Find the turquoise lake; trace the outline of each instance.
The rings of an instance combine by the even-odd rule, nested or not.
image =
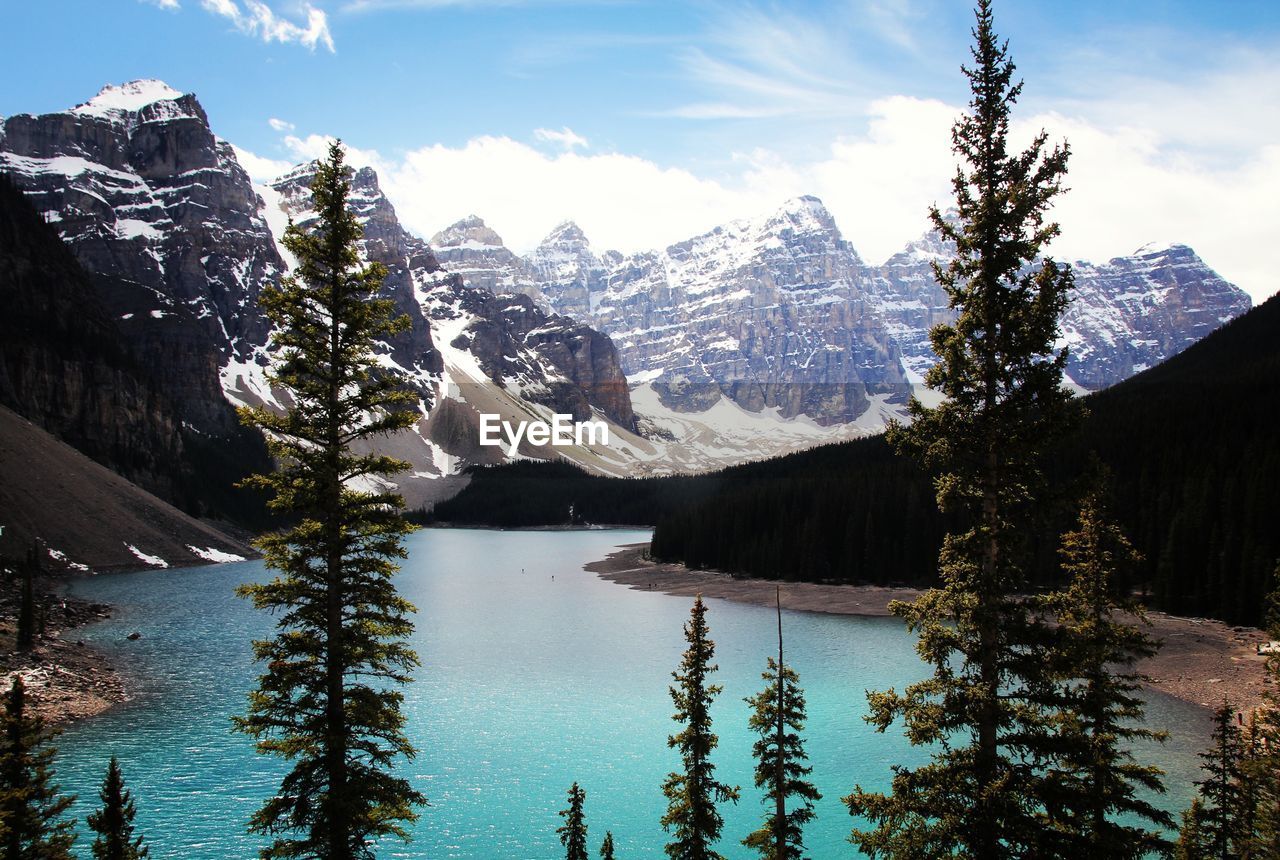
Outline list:
[[[406,691],[408,731],[420,754],[401,769],[429,798],[410,845],[386,844],[378,856],[482,859],[563,857],[555,832],[570,782],[584,786],[591,856],[611,829],[621,858],[664,858],[662,781],[679,761],[665,741],[674,728],[667,689],[681,652],[690,599],[627,589],[583,571],[582,564],[602,558],[617,545],[648,540],[646,531],[521,532],[426,530],[412,534],[397,586],[418,608],[414,644],[424,664]],[[85,630],[82,638],[107,651],[131,678],[131,702],[71,727],[59,740],[58,779],[65,790],[80,795],[72,813],[82,820],[93,807],[108,757],[115,753],[138,803],[138,826],[156,859],[217,860],[254,857],[261,841],[244,833],[244,822],[276,785],[283,768],[229,729],[257,675],[248,641],[269,634],[272,620],[232,593],[237,584],[267,576],[260,561],[186,569],[100,575],[75,582],[74,595],[115,605],[115,617]],[[806,840],[814,860],[858,856],[846,840],[853,821],[839,800],[855,786],[885,787],[892,763],[920,764],[927,756],[909,747],[896,728],[880,735],[864,723],[865,690],[900,686],[924,674],[909,637],[898,620],[784,612],[788,661],[797,669],[808,700],[807,746],[822,799]],[[776,650],[775,617],[771,609],[711,599],[707,614],[724,688],[713,711],[720,746],[714,758],[720,778],[744,788],[740,804],[724,806],[725,828],[720,850],[730,858],[754,856],[738,842],[758,825],[762,811],[753,781],[745,697],[759,690],[766,657]],[[1173,731],[1170,742],[1150,756],[1167,770],[1170,790],[1160,804],[1175,811],[1188,804],[1208,723],[1203,711],[1165,696],[1150,698],[1150,723]],[[82,834],[76,853],[88,857],[89,839]]]

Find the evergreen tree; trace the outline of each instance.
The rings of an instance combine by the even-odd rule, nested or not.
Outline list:
[[[763,860],[799,860],[803,855],[803,826],[814,818],[813,803],[822,797],[808,777],[811,772],[801,736],[806,718],[805,700],[796,672],[783,661],[780,598],[777,610],[778,617],[779,651],[777,659],[768,658],[766,671],[762,676],[767,683],[765,690],[745,700],[753,709],[748,725],[759,736],[752,748],[757,762],[754,779],[756,787],[765,789],[764,803],[769,810],[762,827],[744,838],[743,844],[759,852]],[[799,798],[800,804],[788,810],[787,799]]]
[[[1086,856],[1092,858],[1135,858],[1169,849],[1159,829],[1139,827],[1141,820],[1165,829],[1173,826],[1172,818],[1137,793],[1164,793],[1161,769],[1136,762],[1131,751],[1136,740],[1164,741],[1166,734],[1145,728],[1144,703],[1139,693],[1146,678],[1132,668],[1137,661],[1155,654],[1159,646],[1143,629],[1118,617],[1117,611],[1129,613],[1146,623],[1137,601],[1114,597],[1115,576],[1141,560],[1121,530],[1106,518],[1100,490],[1088,493],[1079,513],[1078,529],[1062,536],[1063,570],[1072,577],[1069,587],[1047,601],[1059,624],[1057,702],[1052,721],[1059,746],[1041,791],[1046,807],[1048,848],[1058,856]]]
[[[611,831],[607,831],[600,849],[600,856],[601,860],[615,860],[614,847],[614,842]]]
[[[680,732],[668,738],[668,746],[680,750],[684,771],[670,773],[661,790],[668,801],[668,809],[661,822],[668,832],[674,831],[674,839],[664,848],[670,860],[723,860],[713,847],[721,834],[723,820],[716,807],[717,802],[738,801],[739,789],[716,780],[710,756],[718,744],[718,737],[712,732],[710,705],[722,687],[707,683],[708,676],[719,668],[713,662],[715,644],[708,636],[705,605],[698,594],[692,607],[690,618],[684,628],[687,646],[678,671],[672,673],[676,683],[669,691],[676,709],[672,719],[684,725]]]
[[[1201,821],[1203,817],[1203,805],[1199,798],[1195,798],[1188,809],[1183,812],[1179,836],[1173,851],[1174,860],[1202,860],[1209,856],[1209,847],[1201,827]]]
[[[930,209],[935,230],[956,246],[957,258],[934,272],[958,316],[953,324],[934,327],[930,341],[940,361],[926,375],[927,384],[947,398],[934,409],[912,400],[910,426],[891,426],[889,441],[934,471],[938,505],[960,524],[945,537],[939,560],[940,587],[893,609],[919,637],[917,651],[933,670],[932,677],[904,689],[870,694],[870,721],[883,731],[900,717],[911,743],[936,747],[931,763],[915,769],[897,767],[888,795],[858,789],[845,800],[852,813],[870,821],[869,829],[854,829],[852,840],[874,857],[943,856],[957,853],[982,860],[1029,855],[1040,842],[1036,764],[1045,735],[1045,711],[1034,699],[1047,666],[1037,654],[1049,638],[1048,629],[1017,595],[1025,586],[1028,547],[1043,490],[1042,458],[1073,423],[1075,408],[1061,382],[1067,352],[1055,350],[1057,322],[1073,282],[1070,269],[1039,256],[1059,229],[1043,217],[1061,188],[1069,150],[1063,145],[1048,151],[1043,131],[1024,153],[1007,150],[1010,109],[1021,91],[1006,46],[995,35],[990,0],[979,0],[972,68],[964,68],[972,89],[971,109],[952,128],[953,149],[963,162],[954,179],[956,217]]]
[[[135,804],[124,784],[117,760],[113,755],[110,761],[105,779],[100,791],[101,809],[87,817],[88,828],[99,834],[92,847],[93,857],[97,860],[140,860],[149,856],[148,849],[142,845],[142,836],[133,836],[134,830]]]
[[[1241,789],[1243,750],[1241,731],[1235,720],[1235,709],[1225,701],[1215,712],[1210,748],[1200,755],[1207,778],[1196,783],[1199,788],[1198,802],[1184,819],[1184,838],[1189,826],[1192,836],[1184,840],[1187,844],[1200,846],[1203,851],[1202,857],[1226,860],[1239,856],[1243,836],[1240,817],[1244,798]]]
[[[267,565],[279,573],[270,583],[243,585],[239,592],[278,616],[276,637],[255,643],[255,657],[267,667],[237,728],[257,739],[258,750],[293,762],[279,789],[250,820],[250,831],[276,837],[263,857],[317,857],[340,860],[372,856],[372,840],[387,836],[409,839],[402,823],[416,821],[415,807],[426,799],[391,771],[397,757],[412,758],[415,752],[403,733],[402,694],[395,688],[408,682],[418,658],[403,640],[412,632],[412,606],[396,592],[392,579],[408,527],[397,494],[356,490],[353,482],[402,471],[407,465],[386,456],[353,453],[353,445],[410,425],[415,417],[405,407],[413,397],[393,374],[378,368],[374,345],[408,325],[406,318],[392,318],[392,302],[375,297],[386,271],[378,264],[360,267],[356,249],[361,230],[347,203],[350,187],[342,148],[336,141],[318,167],[311,189],[319,224],[308,234],[291,223],[283,242],[300,263],[294,276],[263,290],[261,303],[275,326],[273,340],[280,350],[271,380],[287,392],[292,406],[281,415],[261,409],[241,409],[242,419],[263,428],[279,468],[273,474],[254,476],[248,483],[272,492],[271,506],[293,525],[259,540]]]
[[[52,765],[56,750],[50,743],[56,732],[46,730],[42,718],[26,714],[26,690],[21,678],[15,677],[5,702],[0,753],[0,824],[3,828],[4,860],[71,860],[70,849],[76,837],[73,831],[74,821],[61,818],[74,801],[74,796],[60,796]]]
[[[1246,840],[1244,856],[1260,858],[1280,858],[1280,654],[1271,654],[1267,661],[1267,672],[1271,681],[1265,694],[1265,705],[1255,712],[1250,722],[1251,735],[1249,746],[1253,754],[1245,764],[1248,802],[1251,806],[1251,828]],[[1280,565],[1274,575],[1275,586],[1269,596],[1265,627],[1273,640],[1280,640]]]
[[[587,841],[587,826],[585,822],[584,809],[585,793],[575,781],[568,792],[569,807],[558,813],[566,822],[556,830],[560,840],[566,851],[566,860],[588,860]]]

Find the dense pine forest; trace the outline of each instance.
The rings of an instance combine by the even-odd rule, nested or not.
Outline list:
[[[1144,558],[1126,586],[1146,593],[1151,605],[1180,614],[1213,616],[1235,623],[1258,623],[1280,547],[1275,517],[1280,508],[1280,456],[1273,439],[1280,422],[1280,301],[1273,298],[1161,365],[1087,399],[1088,415],[1080,433],[1047,463],[1059,503],[1058,520],[1046,534],[1069,529],[1080,482],[1095,454],[1111,472],[1112,509]],[[471,484],[460,495],[420,517],[422,522],[513,527],[595,524],[654,525],[653,556],[757,577],[933,585],[939,544],[946,527],[926,477],[914,464],[895,455],[880,436],[695,476],[623,480],[592,476],[564,463],[521,463],[473,470]],[[1040,546],[1036,584],[1053,582],[1057,567],[1056,546]]]

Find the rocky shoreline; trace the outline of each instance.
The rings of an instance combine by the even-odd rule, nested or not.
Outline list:
[[[4,692],[10,688],[15,677],[21,677],[27,690],[29,707],[51,725],[64,724],[101,713],[128,698],[124,680],[104,654],[88,645],[76,636],[76,629],[111,616],[111,606],[42,591],[37,615],[44,614],[44,632],[36,636],[33,650],[22,653],[14,649],[17,610],[16,601],[9,599],[0,604],[0,642],[5,643],[0,653],[0,683]]]
[[[1245,712],[1261,704],[1269,683],[1265,670],[1265,657],[1256,654],[1255,645],[1267,638],[1261,630],[1245,627],[1234,627],[1215,620],[1184,618],[1153,611],[1148,614],[1150,633],[1163,644],[1158,654],[1138,667],[1151,678],[1149,687],[1207,710],[1215,708],[1225,700]],[[922,592],[916,589],[834,584],[794,583],[742,578],[714,571],[690,570],[679,564],[655,562],[647,558],[647,544],[625,545],[605,559],[584,566],[606,580],[640,590],[655,590],[674,595],[711,597],[772,606],[775,599],[775,586],[781,585],[782,607],[793,610],[869,616],[889,616],[888,605],[893,600],[912,600]]]

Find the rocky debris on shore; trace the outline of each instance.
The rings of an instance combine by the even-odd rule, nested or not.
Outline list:
[[[87,624],[110,617],[110,606],[62,596],[42,589],[37,598],[37,632],[33,648],[24,652],[15,649],[18,602],[15,588],[8,588],[0,602],[0,689],[8,690],[15,677],[22,677],[32,709],[49,723],[59,724],[98,714],[127,699],[124,681],[113,669],[105,656],[76,637],[74,631]]]
[[[1147,613],[1148,632],[1162,644],[1157,655],[1140,663],[1138,669],[1149,676],[1148,687],[1210,711],[1225,700],[1244,713],[1262,705],[1269,686],[1265,654],[1260,654],[1258,644],[1270,640],[1263,631],[1207,619],[1184,618],[1154,611]],[[634,589],[654,590],[673,595],[716,597],[772,607],[776,586],[781,586],[782,607],[786,609],[869,616],[889,616],[888,605],[892,600],[913,600],[920,592],[914,589],[842,584],[797,583],[739,577],[720,572],[691,570],[679,564],[652,561],[647,555],[647,543],[624,546],[604,559],[584,566],[602,578]]]

